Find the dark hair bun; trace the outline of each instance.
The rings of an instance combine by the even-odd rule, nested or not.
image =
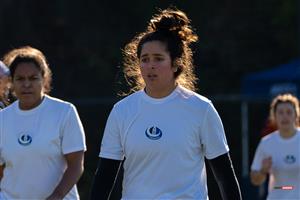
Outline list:
[[[148,26],[148,31],[167,31],[171,32],[175,35],[176,35],[182,40],[188,43],[194,42],[197,41],[198,37],[193,32],[190,25],[190,21],[184,12],[181,11],[176,9],[171,8],[167,8],[169,9],[162,10],[156,15],[153,16]]]

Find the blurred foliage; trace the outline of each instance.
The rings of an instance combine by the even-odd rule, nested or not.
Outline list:
[[[193,46],[196,71],[199,78],[199,90],[202,95],[213,95],[221,93],[239,93],[240,87],[240,80],[245,74],[273,67],[275,65],[287,62],[291,59],[299,56],[300,4],[295,0],[237,0],[221,1],[217,0],[203,1],[182,0],[164,1],[153,0],[149,1],[132,0],[128,1],[119,1],[75,0],[71,1],[63,0],[42,1],[36,0],[1,0],[0,13],[0,56],[4,55],[10,49],[26,45],[30,45],[44,51],[54,75],[52,96],[73,100],[84,99],[100,99],[104,97],[114,97],[110,100],[98,103],[78,102],[77,106],[86,131],[88,147],[85,164],[86,169],[83,177],[78,184],[82,199],[87,199],[88,193],[96,165],[100,142],[107,116],[115,100],[117,90],[125,85],[118,85],[118,81],[122,76],[121,70],[122,62],[122,48],[132,39],[134,35],[144,30],[148,21],[158,8],[164,9],[171,5],[183,10],[192,20],[192,24],[199,37],[199,42]],[[238,105],[231,105],[226,107],[219,105],[218,109],[223,117],[226,131],[233,149],[240,149],[239,136],[240,127],[237,125],[240,119]],[[233,151],[232,155],[235,161],[240,157],[240,152]],[[240,166],[237,166],[237,172],[240,173]]]

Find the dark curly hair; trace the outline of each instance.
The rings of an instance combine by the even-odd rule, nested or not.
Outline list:
[[[123,63],[124,67],[123,72],[128,85],[130,86],[130,90],[127,94],[137,91],[145,87],[145,84],[140,72],[140,67],[139,60],[141,51],[144,44],[151,41],[159,41],[165,44],[170,55],[173,67],[177,67],[179,69],[174,73],[177,83],[188,89],[195,91],[195,87],[197,79],[194,73],[193,60],[192,58],[193,54],[189,45],[193,42],[196,42],[198,39],[197,35],[193,32],[189,19],[185,13],[175,8],[170,8],[163,10],[159,10],[159,13],[153,16],[148,25],[146,31],[143,32],[134,37],[132,41],[126,45],[123,51]]]
[[[45,55],[39,50],[35,48],[29,46],[25,46],[23,47],[17,48],[10,51],[6,54],[4,56],[3,62],[7,65],[10,70],[10,75],[13,79],[15,72],[16,69],[19,63],[33,63],[41,73],[43,78],[44,78],[44,91],[45,93],[49,93],[51,89],[52,73],[48,65]]]

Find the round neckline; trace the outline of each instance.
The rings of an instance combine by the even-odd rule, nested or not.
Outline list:
[[[145,91],[145,89],[144,89],[141,91],[142,95],[143,98],[147,101],[154,104],[159,104],[164,103],[172,99],[176,96],[177,96],[177,92],[179,89],[179,85],[176,86],[176,87],[168,96],[160,98],[155,98],[148,95]]]
[[[279,131],[277,131],[276,136],[277,140],[281,141],[282,142],[292,142],[298,138],[299,136],[300,138],[300,133],[299,129],[297,129],[295,134],[291,137],[287,138],[285,138],[281,136]]]
[[[21,115],[30,115],[37,112],[44,107],[44,105],[46,101],[46,100],[48,97],[49,96],[45,95],[44,96],[41,103],[37,106],[33,108],[28,110],[24,110],[20,109],[19,104],[19,100],[16,101],[15,108],[16,112]]]

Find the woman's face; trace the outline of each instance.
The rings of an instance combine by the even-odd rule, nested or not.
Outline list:
[[[176,71],[174,67],[172,67],[172,61],[169,53],[166,49],[166,45],[159,41],[150,41],[143,44],[139,61],[140,61],[141,74],[146,84],[146,89],[155,90],[155,91],[168,90],[168,88],[174,88],[175,83],[174,72]]]
[[[44,79],[42,75],[40,70],[38,69],[34,63],[27,62],[29,63],[21,63],[16,66],[16,68],[12,82],[13,84],[13,92],[14,90],[16,96],[19,100],[19,105],[21,109],[28,110],[33,108],[39,105],[41,102],[44,95]]]
[[[296,112],[292,104],[288,102],[284,102],[286,103],[279,103],[276,108],[275,115],[275,120],[279,129],[285,129],[285,130],[294,128],[295,126],[296,128],[296,118],[297,120]]]

